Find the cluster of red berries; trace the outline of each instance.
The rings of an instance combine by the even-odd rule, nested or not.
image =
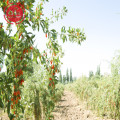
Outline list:
[[[7,6],[9,4],[9,0],[7,0]],[[4,3],[6,0],[3,0]]]
[[[21,93],[19,89],[19,86],[23,84],[24,80],[22,77],[22,79],[20,78],[23,74],[23,70],[21,69],[18,70],[17,68],[15,71],[15,78],[19,78],[21,80],[18,81],[18,85],[15,86],[14,84],[14,90],[13,97],[11,99],[11,109],[15,109],[15,104],[18,104],[19,100],[21,100],[21,96],[20,95]],[[26,53],[28,53],[28,49],[26,49],[26,47],[23,51],[23,55]],[[22,62],[24,56],[20,56],[22,57],[18,57],[16,58],[20,58]],[[33,49],[32,45],[29,49],[32,50]],[[18,66],[19,64],[19,59],[18,61]],[[16,114],[15,110],[14,113],[15,114]],[[15,66],[17,65],[15,64],[14,64]],[[11,44],[10,47],[11,49]],[[25,66],[26,68],[26,63]],[[13,57],[14,59],[14,56]],[[8,100],[8,102],[9,102],[9,101]]]
[[[18,101],[21,100],[20,91],[21,90],[17,90],[15,84],[14,86],[14,90],[13,97],[11,99],[12,104],[11,105],[11,109],[14,109],[16,103],[17,105],[18,103]],[[14,110],[14,115],[16,113]],[[8,102],[9,102],[9,101],[8,100]]]
[[[16,69],[15,74],[15,78],[20,77],[22,74],[23,76],[23,71],[21,69],[19,70]]]
[[[53,60],[50,61],[51,67],[51,68],[53,71],[51,72],[52,76],[56,75],[54,74],[57,73],[57,68],[54,72],[55,67],[53,63]],[[49,86],[53,86],[54,89],[55,86],[54,81],[51,81],[54,79],[50,78],[49,77],[50,84],[49,82]]]
[[[54,85],[54,81],[53,83],[52,78],[50,78],[48,79],[52,82],[49,83],[49,86],[53,85],[54,88],[55,86]]]
[[[23,54],[28,53],[28,49],[25,48],[23,51]],[[33,47],[31,45],[29,49],[32,50],[33,50]]]

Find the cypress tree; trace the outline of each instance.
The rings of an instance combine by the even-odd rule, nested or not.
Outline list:
[[[70,69],[70,82],[73,82],[72,75],[72,69]]]
[[[60,70],[59,79],[60,83],[63,83],[62,78],[62,74]]]
[[[90,81],[91,77],[95,76],[94,75],[93,71],[89,71],[89,79]]]
[[[99,76],[100,76],[100,66],[97,66],[97,68],[96,75]]]
[[[63,79],[63,84],[65,84],[66,80],[66,76],[64,74]]]
[[[67,67],[66,74],[66,78],[68,84],[69,81],[69,76],[68,69]]]

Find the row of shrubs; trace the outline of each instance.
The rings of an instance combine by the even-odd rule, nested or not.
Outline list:
[[[98,116],[105,117],[109,118],[116,119],[120,120],[120,80],[120,75],[115,76],[113,77],[109,75],[105,75],[96,80],[93,76],[91,80],[88,78],[84,76],[81,77],[73,83],[70,83],[66,85],[66,88],[74,92],[82,101],[86,101],[87,104],[86,105],[89,109],[97,111]]]

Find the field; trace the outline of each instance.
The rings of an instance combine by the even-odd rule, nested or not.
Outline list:
[[[74,91],[74,92],[78,97],[81,101],[86,101],[87,108],[92,109],[90,110],[96,111],[96,112],[98,116],[110,118],[115,119],[119,119],[120,117],[120,113],[119,109],[120,105],[120,86],[119,79],[120,81],[120,76],[114,77],[109,76],[111,75],[106,75],[101,77],[98,79],[97,77],[97,79],[93,77],[91,80],[88,80],[88,78],[84,76],[78,79],[78,80],[71,84],[66,85],[66,86],[70,91]]]

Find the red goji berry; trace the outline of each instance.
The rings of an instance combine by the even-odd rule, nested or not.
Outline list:
[[[9,0],[7,0],[7,6],[9,4]]]
[[[11,98],[11,101],[15,100],[13,99],[15,98]]]
[[[11,109],[13,109],[13,105],[11,105]]]
[[[31,45],[30,49],[33,50],[33,47]]]
[[[26,47],[23,51],[23,54],[27,53],[26,52]]]
[[[20,95],[20,91],[17,91],[17,94]]]
[[[42,15],[42,13],[39,14]]]
[[[50,68],[54,69],[54,65]]]
[[[50,62],[52,65],[53,61],[53,60],[51,60]]]
[[[47,39],[47,32],[45,35]]]
[[[56,56],[55,52],[54,55],[55,56]]]
[[[26,53],[28,53],[28,49],[27,48]]]
[[[21,62],[23,59],[23,57],[21,57]]]

